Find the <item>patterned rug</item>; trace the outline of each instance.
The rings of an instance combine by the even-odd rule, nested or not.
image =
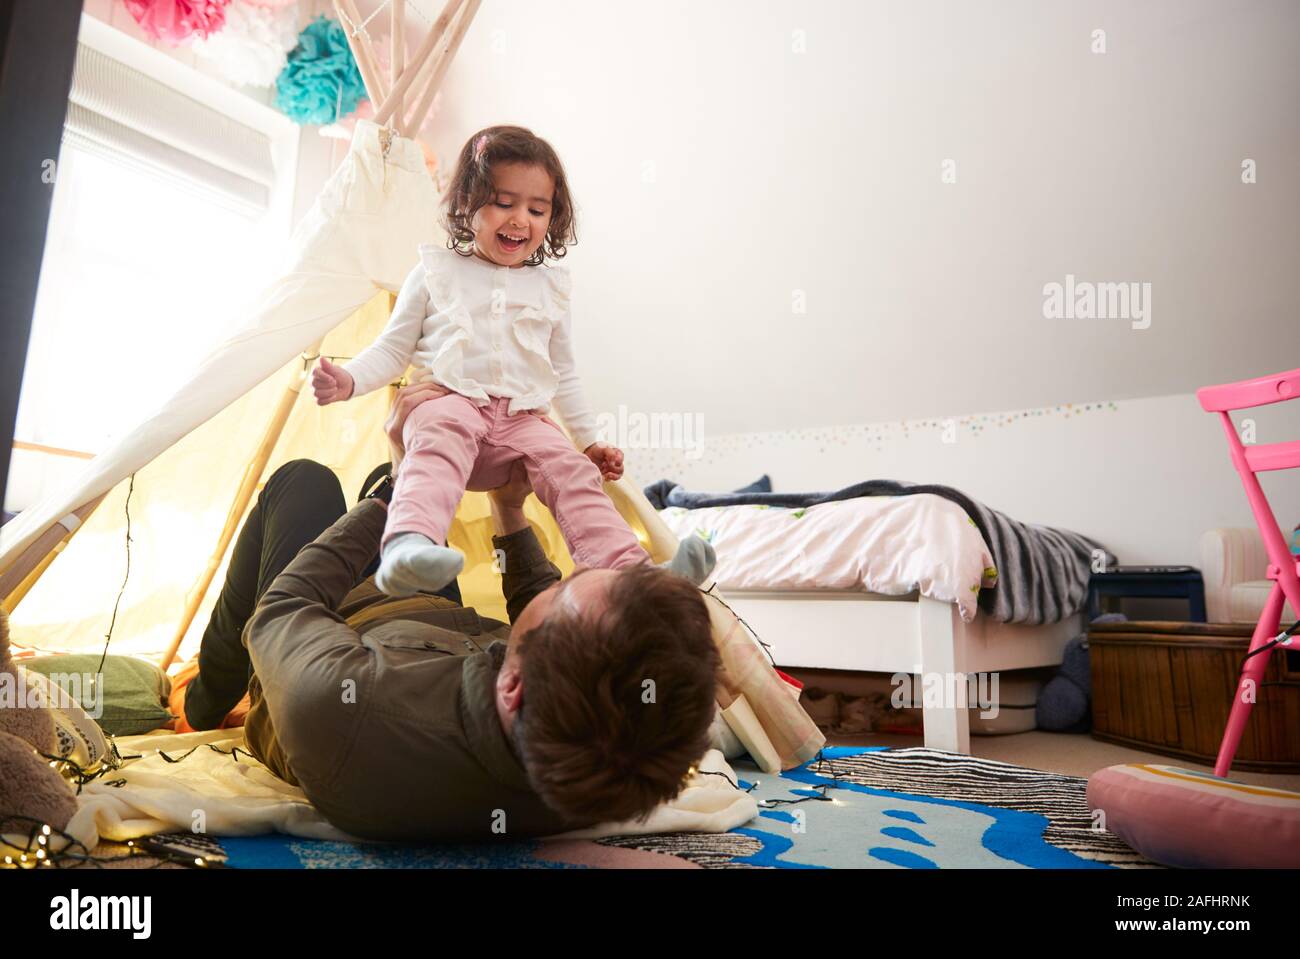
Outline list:
[[[1051,868],[1084,869],[1154,866],[1112,835],[1095,827],[1086,804],[1086,780],[930,748],[826,748],[818,759],[779,775],[764,775],[746,761],[734,764],[741,784],[761,801],[759,817],[725,834],[674,834],[612,837],[595,841],[537,840],[478,844],[388,845],[309,841],[280,835],[220,840],[234,868]]]

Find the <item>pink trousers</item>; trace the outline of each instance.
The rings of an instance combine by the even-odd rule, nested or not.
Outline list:
[[[534,492],[555,518],[576,564],[599,568],[618,568],[650,562],[649,557],[602,488],[600,471],[555,424],[537,412],[508,413],[509,398],[496,397],[481,407],[462,395],[453,393],[423,402],[410,413],[403,427],[405,454],[398,472],[383,539],[384,544],[397,533],[418,532],[443,545],[464,490],[486,491],[505,484],[515,462],[522,459]]]

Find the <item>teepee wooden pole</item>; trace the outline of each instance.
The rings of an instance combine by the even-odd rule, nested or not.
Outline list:
[[[342,0],[344,7],[347,11],[352,22],[357,25],[359,32],[357,39],[366,64],[375,84],[375,94],[379,100],[371,100],[372,104],[383,100],[387,95],[387,90],[383,73],[379,69],[371,39],[361,27],[363,20],[358,11],[355,0]]]
[[[308,371],[319,354],[321,343],[319,342],[302,355],[302,368],[295,371],[272,415],[262,439],[251,461],[247,465],[215,548],[198,580],[187,595],[185,607],[173,638],[159,665],[164,671],[172,663],[225,556],[240,522],[243,518],[272,453],[281,435],[308,375]]]
[[[436,64],[437,58],[436,51],[419,64],[414,77],[406,98],[403,103],[396,105],[393,115],[392,121],[395,126],[400,123],[405,123],[406,117],[410,110],[419,98],[426,86],[431,72]]]
[[[55,522],[30,545],[0,576],[0,604],[8,613],[12,613],[22,599],[88,518],[106,497],[106,492],[73,511],[70,515],[76,519],[76,523],[71,529],[62,522]]]
[[[435,95],[460,45],[477,10],[481,4],[481,0],[468,0],[463,9],[450,36],[442,47],[424,92],[409,119],[399,125],[398,132],[404,136],[411,137],[418,133],[424,122]]]
[[[361,19],[352,0],[333,0],[334,10],[344,28],[346,38],[361,75],[369,99],[372,104],[379,103],[385,99],[386,93],[368,41],[364,35],[358,34],[354,35],[353,28],[360,26]]]
[[[429,62],[431,54],[446,30],[448,22],[466,0],[448,0],[447,5],[431,27],[425,39],[415,54],[387,99],[377,108],[374,121],[382,127],[395,114],[396,98],[404,95]]]
[[[390,17],[390,73],[389,78],[390,90],[394,90],[405,67],[405,19],[404,0],[391,0]],[[402,113],[403,100],[400,94],[396,96],[396,109],[399,115]]]

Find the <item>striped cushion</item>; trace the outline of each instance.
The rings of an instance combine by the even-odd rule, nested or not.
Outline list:
[[[1216,778],[1210,774],[1165,765],[1125,764],[1102,769],[1089,778],[1087,789],[1088,808],[1103,814],[1099,824],[1150,859],[1170,866],[1232,868],[1300,868],[1300,793]]]

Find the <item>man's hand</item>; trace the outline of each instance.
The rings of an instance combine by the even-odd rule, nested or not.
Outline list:
[[[532,487],[523,460],[519,459],[513,464],[507,483],[488,492],[495,534],[499,536],[506,535],[528,526],[528,522],[524,514],[523,505],[528,496],[532,493]]]
[[[597,442],[592,444],[582,452],[600,469],[603,480],[610,481],[616,480],[623,475],[623,469],[624,453],[617,448]]]
[[[317,367],[312,372],[311,383],[318,406],[349,399],[352,395],[354,384],[353,376],[344,369],[330,362],[328,358],[322,356]]]
[[[521,508],[529,495],[533,492],[526,468],[522,459],[517,459],[513,465],[507,483],[502,486],[489,491],[489,495],[497,506],[506,509]]]
[[[391,456],[395,476],[404,454],[403,426],[407,418],[412,411],[423,402],[448,394],[452,391],[433,382],[421,382],[401,388],[396,396],[390,413],[384,425],[385,432],[389,440]]]

